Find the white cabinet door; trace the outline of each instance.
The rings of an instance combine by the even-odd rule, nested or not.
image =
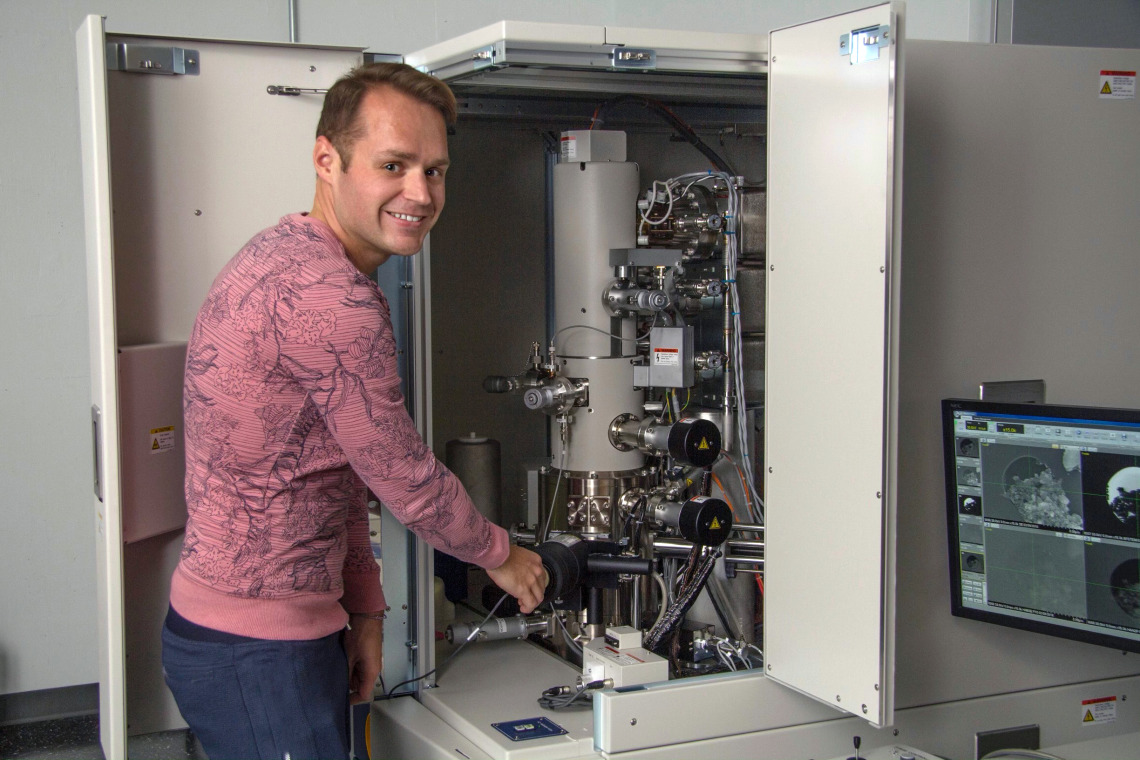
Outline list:
[[[898,229],[901,193],[901,4],[886,4],[773,32],[769,44],[768,240],[765,433],[766,560],[765,565],[765,648],[767,674],[776,681],[881,726],[892,720],[894,456],[897,291],[899,279]]]
[[[126,757],[126,711],[122,580],[123,562],[118,459],[111,454],[119,437],[114,298],[112,267],[112,227],[105,49],[102,17],[88,16],[77,33],[78,84],[85,207],[91,373],[92,377],[92,421],[95,452],[95,495],[99,677],[100,739],[106,757]]]
[[[286,214],[311,208],[314,186],[310,151],[323,97],[312,92],[286,97],[267,93],[269,85],[322,89],[363,59],[360,49],[146,38],[104,33],[103,18],[89,15],[77,34],[87,245],[93,417],[97,416],[97,549],[101,742],[106,757],[126,758],[129,736],[184,726],[161,675],[159,636],[168,601],[169,579],[181,547],[182,477],[174,468],[157,468],[163,456],[182,456],[165,436],[181,436],[181,360],[176,354],[188,339],[196,313],[217,273],[250,237]],[[187,74],[156,74],[154,69],[168,68],[172,48],[183,50]],[[164,372],[139,372],[128,364],[151,357],[161,357]],[[141,457],[129,448],[150,432],[164,437]]]

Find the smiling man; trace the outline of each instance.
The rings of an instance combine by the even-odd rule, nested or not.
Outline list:
[[[255,235],[218,275],[198,315],[188,348],[184,389],[188,521],[181,558],[171,582],[171,605],[163,632],[163,672],[185,719],[211,758],[345,758],[349,701],[368,701],[381,666],[384,599],[368,533],[367,489],[371,489],[397,518],[439,550],[480,566],[529,613],[543,597],[545,577],[537,554],[509,544],[506,532],[480,516],[459,482],[424,445],[403,405],[387,301],[369,276],[390,257],[415,255],[443,209],[448,125],[456,119],[455,99],[446,85],[405,65],[384,63],[361,66],[338,81],[326,96],[313,153],[317,189],[311,213],[286,215],[277,225]]]

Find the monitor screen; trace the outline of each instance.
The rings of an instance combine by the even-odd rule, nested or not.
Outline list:
[[[1140,411],[948,399],[942,402],[953,614],[1140,653],[1140,531],[1137,514],[1140,503]]]

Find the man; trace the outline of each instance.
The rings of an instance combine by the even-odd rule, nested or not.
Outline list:
[[[172,580],[170,609],[163,633],[164,674],[183,715],[211,758],[347,757],[347,703],[368,701],[380,668],[385,604],[368,532],[365,487],[370,488],[400,520],[438,549],[481,566],[529,612],[541,602],[545,578],[537,554],[508,544],[506,532],[481,517],[457,480],[424,446],[403,406],[387,302],[368,276],[390,257],[415,255],[442,209],[448,157],[446,130],[457,114],[454,97],[444,84],[401,64],[370,64],[355,69],[336,83],[326,96],[312,156],[317,178],[312,212],[291,215],[252,238],[217,277],[199,313],[188,348],[184,393],[188,520],[181,560]]]

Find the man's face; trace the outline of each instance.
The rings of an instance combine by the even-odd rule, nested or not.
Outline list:
[[[353,143],[348,168],[344,170],[340,155],[325,137],[318,138],[313,160],[319,177],[314,213],[329,224],[345,246],[354,265],[368,275],[391,256],[409,256],[418,252],[445,203],[444,174],[448,164],[447,134],[443,117],[436,108],[386,86],[369,91],[362,100],[357,118],[366,131]]]

